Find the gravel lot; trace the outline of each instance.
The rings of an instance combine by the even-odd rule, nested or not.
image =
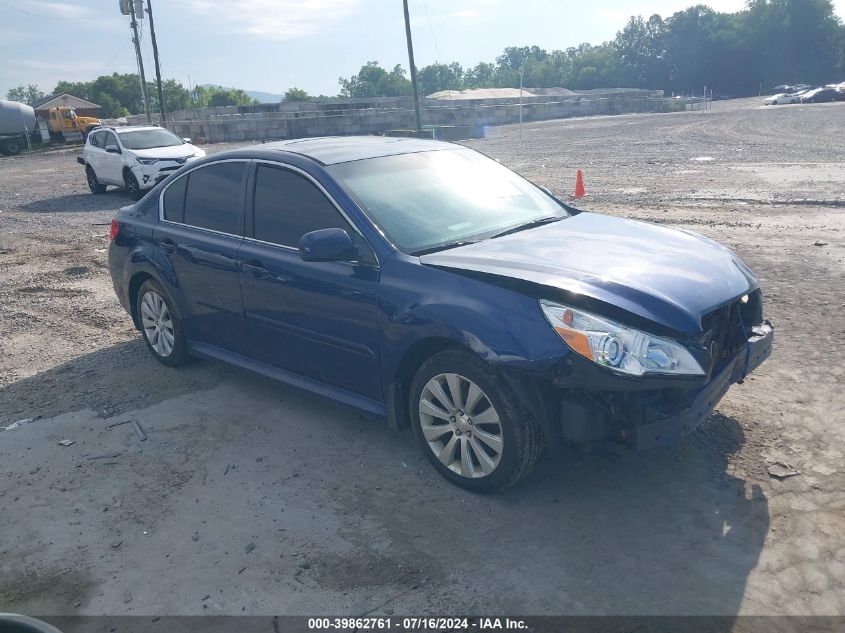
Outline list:
[[[565,453],[544,461],[534,478],[500,496],[474,496],[449,485],[428,466],[409,434],[393,434],[376,420],[242,371],[203,361],[175,371],[153,362],[113,294],[106,264],[106,222],[129,199],[120,191],[90,196],[72,150],[0,159],[0,428],[29,419],[0,433],[0,610],[46,615],[87,614],[521,613],[526,614],[845,614],[845,392],[840,351],[845,330],[845,146],[845,103],[761,108],[757,99],[715,103],[712,111],[552,121],[491,129],[489,140],[468,143],[561,195],[571,192],[576,168],[584,169],[588,194],[580,207],[692,229],[729,244],[757,272],[776,331],[776,354],[744,384],[735,386],[701,429],[676,446],[641,454]],[[781,481],[767,473],[779,461],[801,472]],[[149,438],[141,443],[129,425],[108,426],[130,419],[140,422]]]

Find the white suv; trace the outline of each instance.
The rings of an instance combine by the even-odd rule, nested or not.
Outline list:
[[[146,191],[186,163],[206,155],[204,151],[191,144],[189,139],[182,139],[163,128],[155,126],[131,126],[127,127],[105,127],[92,130],[88,135],[79,163],[85,166],[87,182],[92,193],[97,194],[104,193],[108,184],[125,188],[132,200],[139,200]]]

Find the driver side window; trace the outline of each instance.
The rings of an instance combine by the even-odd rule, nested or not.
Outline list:
[[[103,140],[104,138],[104,132],[93,132],[89,137],[91,146],[102,149],[104,146]]]

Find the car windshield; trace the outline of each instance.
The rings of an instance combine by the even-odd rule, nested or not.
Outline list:
[[[120,139],[124,147],[131,150],[140,150],[181,145],[184,141],[167,130],[161,129],[149,129],[147,130],[142,130],[120,133]]]
[[[347,162],[331,166],[328,170],[354,198],[394,245],[404,253],[416,254],[489,238],[538,221],[569,217],[564,207],[540,189],[490,158],[468,148],[414,153]]]

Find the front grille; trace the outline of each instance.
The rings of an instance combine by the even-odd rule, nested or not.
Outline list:
[[[739,300],[733,302],[709,313],[701,320],[704,332],[700,340],[701,344],[708,352],[711,360],[710,375],[715,375],[729,363],[736,355],[744,350],[747,342],[747,332],[752,326],[762,322],[762,297],[759,289],[749,294],[749,301],[744,304]]]

